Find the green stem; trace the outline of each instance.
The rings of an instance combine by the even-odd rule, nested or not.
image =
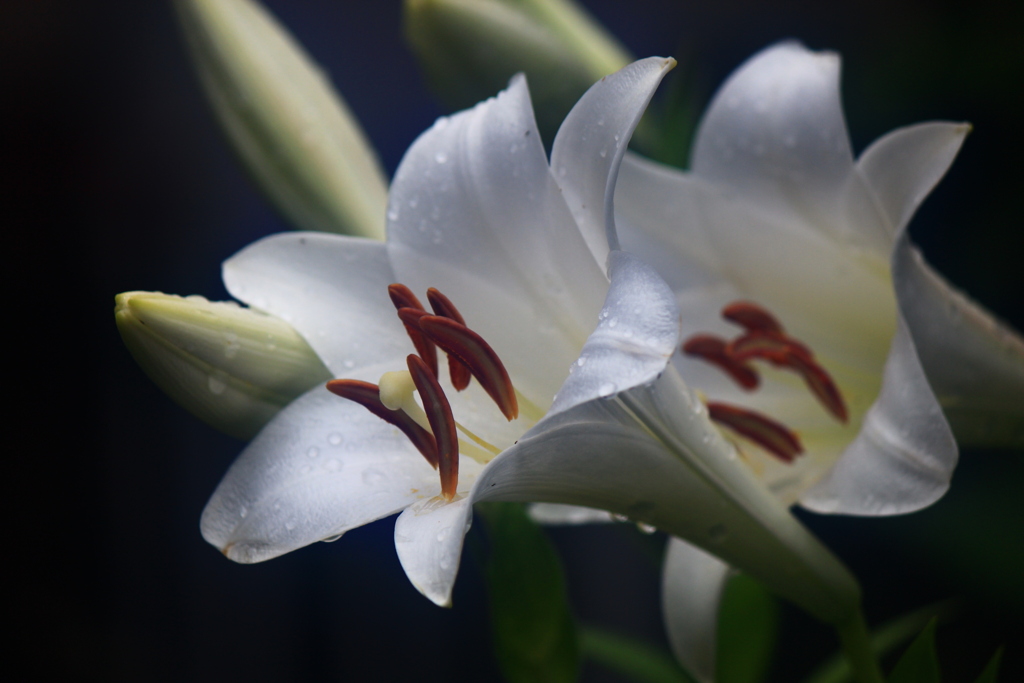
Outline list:
[[[859,608],[847,621],[836,625],[837,630],[843,651],[849,663],[853,679],[859,683],[884,683],[884,679],[872,649],[866,623],[862,613]]]

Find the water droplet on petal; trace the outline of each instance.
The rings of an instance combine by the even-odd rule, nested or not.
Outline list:
[[[444,164],[447,162],[448,158],[447,154],[443,152],[437,152],[434,157],[436,164]]]
[[[208,376],[208,388],[210,392],[216,395],[221,395],[226,389],[226,383],[219,377],[212,375]]]
[[[607,151],[606,149],[602,149],[599,151],[599,155],[603,158],[605,158],[607,155]]]
[[[396,208],[391,208],[387,213],[387,219],[391,221],[396,221],[399,217],[399,212]]]
[[[319,448],[315,447],[316,446],[311,446],[306,453],[308,457],[312,458],[316,458],[320,453]]]
[[[585,357],[580,357],[576,362],[576,364],[580,367],[584,366],[586,362],[587,358]]]
[[[616,392],[617,388],[616,384],[611,382],[607,382],[600,386],[598,392],[600,397],[606,398],[612,396]]]
[[[327,441],[333,446],[337,446],[341,444],[343,440],[343,435],[339,433],[335,432],[329,435]]]
[[[336,541],[340,539],[344,534],[340,533],[323,539],[321,542],[327,543],[331,543]]]
[[[641,522],[637,522],[637,528],[641,533],[648,534],[653,534],[657,529],[652,525]]]
[[[377,486],[387,481],[387,475],[375,468],[368,468],[362,472],[362,479],[365,484],[372,486]]]

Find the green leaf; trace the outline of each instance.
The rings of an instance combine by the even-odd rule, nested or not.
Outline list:
[[[871,632],[870,637],[871,650],[877,658],[881,658],[892,652],[922,630],[932,619],[949,620],[961,606],[959,600],[948,600],[930,605],[910,613],[902,615],[883,624]],[[851,676],[848,661],[840,654],[836,654],[824,663],[805,679],[804,683],[845,683],[851,680]]]
[[[982,673],[976,681],[976,683],[996,683],[999,669],[1004,648],[1000,647],[996,652],[985,668]]]
[[[639,641],[613,634],[591,627],[585,627],[580,630],[580,647],[584,657],[610,670],[621,674],[635,683],[695,683],[695,680],[684,671],[669,652]]]
[[[940,683],[940,674],[935,645],[935,637],[936,621],[934,618],[907,649],[893,670],[889,677],[888,683]]]
[[[755,580],[742,574],[732,578],[726,586],[720,606],[716,668],[716,680],[720,683],[758,683],[766,678],[777,638],[779,615],[778,602]]]
[[[568,605],[561,565],[553,547],[539,526],[529,518],[523,505],[511,503],[489,503],[476,506],[489,530],[490,554],[485,571],[490,599],[492,630],[496,657],[506,679],[511,683],[568,683],[577,680],[580,660],[576,626]]]

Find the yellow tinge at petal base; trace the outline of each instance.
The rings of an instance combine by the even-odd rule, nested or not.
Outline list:
[[[175,4],[202,83],[223,128],[253,176],[286,217],[300,229],[333,232],[383,239],[387,184],[377,158],[355,119],[320,69],[280,24],[257,3],[250,0],[178,0]]]
[[[151,379],[176,402],[210,425],[230,435],[245,439],[253,437],[279,410],[311,387],[330,379],[331,375],[302,337],[286,322],[278,318],[228,302],[211,302],[200,296],[182,297],[152,292],[119,293],[116,298],[115,318],[123,340],[135,359]]]
[[[596,81],[620,69],[633,60],[626,50],[591,17],[571,0],[406,0],[404,7],[404,29],[406,38],[426,75],[434,93],[451,109],[469,107],[503,89],[514,74],[524,72],[528,78],[541,132],[549,140],[579,97]]]

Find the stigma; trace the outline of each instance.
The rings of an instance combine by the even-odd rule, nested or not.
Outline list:
[[[809,391],[833,418],[844,424],[848,422],[848,410],[838,386],[829,374],[817,361],[807,345],[786,333],[776,317],[760,306],[749,301],[736,301],[722,308],[721,314],[724,319],[743,328],[744,332],[729,340],[708,334],[692,335],[682,346],[683,353],[714,365],[724,372],[744,390],[753,391],[760,386],[760,375],[753,365],[754,361],[766,362],[776,368],[794,372],[802,378]],[[804,450],[797,435],[786,426],[761,413],[738,406],[717,402],[708,402],[709,416],[715,422],[754,442],[783,462],[791,462]]]
[[[455,497],[458,482],[459,428],[478,444],[479,439],[456,423],[450,403],[439,381],[438,347],[446,353],[451,385],[457,391],[465,390],[475,378],[508,421],[517,419],[519,412],[517,395],[506,369],[495,351],[481,336],[466,325],[466,321],[450,299],[436,289],[430,288],[426,295],[434,315],[428,313],[413,292],[404,285],[397,283],[388,287],[389,296],[416,352],[407,356],[407,371],[386,372],[378,385],[356,380],[336,379],[327,383],[327,389],[338,396],[357,402],[378,417],[398,428],[439,473],[442,496],[449,502]],[[420,404],[412,395],[419,394]]]

